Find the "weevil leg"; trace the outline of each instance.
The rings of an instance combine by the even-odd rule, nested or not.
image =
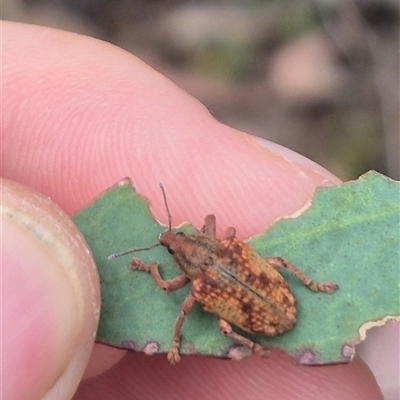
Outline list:
[[[160,275],[158,270],[159,264],[155,263],[148,265],[145,264],[137,258],[133,258],[130,264],[131,270],[137,270],[146,272],[150,273],[155,283],[162,289],[167,292],[171,292],[179,289],[189,282],[189,278],[185,275],[181,275],[169,280],[163,280]]]
[[[204,224],[201,230],[206,236],[213,238],[215,238],[216,234],[216,218],[214,214],[210,214],[205,217]]]
[[[311,290],[315,292],[321,291],[326,293],[331,294],[338,288],[338,285],[334,283],[329,281],[327,282],[317,283],[313,281],[301,271],[293,265],[279,257],[274,258],[269,258],[265,261],[273,267],[277,269],[283,268],[287,270],[295,277],[304,285]]]
[[[218,324],[221,333],[226,337],[235,342],[245,347],[250,349],[253,353],[257,354],[262,357],[268,357],[270,352],[259,344],[256,343],[247,338],[244,337],[238,334],[233,331],[231,325],[225,320],[219,317]]]
[[[232,227],[228,227],[226,230],[223,238],[226,239],[231,239],[235,238],[236,234],[236,229]]]
[[[179,350],[181,341],[181,331],[185,318],[191,311],[196,300],[195,299],[191,292],[190,292],[185,299],[181,306],[181,311],[178,317],[175,325],[172,344],[167,356],[170,363],[174,365],[180,360]]]

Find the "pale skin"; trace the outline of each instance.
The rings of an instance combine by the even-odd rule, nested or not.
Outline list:
[[[45,194],[71,216],[104,190],[125,176],[131,176],[139,192],[150,198],[157,219],[165,222],[165,211],[157,184],[161,179],[171,192],[172,213],[176,224],[188,219],[196,226],[201,226],[203,217],[211,210],[219,216],[219,229],[234,225],[242,239],[263,231],[279,215],[289,215],[304,205],[317,185],[339,182],[333,175],[291,151],[266,143],[264,148],[243,134],[216,122],[201,105],[134,57],[105,43],[72,34],[43,28],[3,22],[3,106],[2,147],[4,176],[23,183]],[[268,360],[252,357],[240,363],[225,361],[223,374],[220,361],[201,357],[186,357],[173,370],[164,358],[129,353],[117,364],[125,352],[96,345],[87,369],[87,376],[99,376],[83,382],[74,398],[125,399],[135,397],[158,399],[161,393],[176,392],[177,381],[181,398],[201,399],[227,397],[233,400],[242,398],[265,399],[266,395],[281,399],[289,398],[326,399],[382,399],[373,376],[363,362],[357,359],[349,365],[320,368],[297,368],[289,357],[273,352]],[[48,302],[52,285],[37,287],[54,269],[38,257],[18,266],[3,257],[3,275],[6,271],[12,277],[3,281],[3,292],[12,296],[3,302],[3,313],[18,302],[26,291],[36,291],[35,314],[31,308],[20,308],[18,318],[9,319],[2,340],[18,340],[19,348],[28,342],[31,350],[20,364],[9,364],[13,357],[3,357],[3,368],[13,379],[8,381],[9,398],[18,398],[19,388],[36,366],[40,374],[23,389],[29,392],[50,392],[56,378],[49,375],[56,366],[66,364],[75,351],[56,341],[69,331],[61,318],[55,326],[49,317],[63,314],[64,306],[76,300],[67,296],[54,296],[55,301]],[[36,316],[34,331],[20,330],[19,321],[28,321],[31,314]],[[179,191],[195,193],[212,193],[212,196],[194,196],[190,202],[178,195]],[[256,174],[265,185],[248,186],[248,174]],[[20,252],[21,237],[11,244],[3,238],[3,245]],[[249,195],[256,218],[249,219],[246,211]],[[78,375],[61,383],[67,386],[75,385],[82,377]],[[211,148],[217,148],[222,157],[212,157],[205,163]],[[22,282],[16,278],[25,276],[29,271],[35,271],[34,278]],[[91,332],[81,343],[90,346],[94,336]],[[75,322],[79,324],[93,324],[94,316]],[[50,322],[52,327],[47,336],[41,333]],[[224,180],[215,174],[216,170],[224,171]],[[188,142],[195,148],[195,154],[188,151]],[[241,194],[232,200],[232,190]],[[196,184],[190,174],[196,170]],[[81,263],[78,268],[85,269],[89,266]],[[50,252],[45,248],[43,258]],[[265,201],[270,205],[265,212]]]

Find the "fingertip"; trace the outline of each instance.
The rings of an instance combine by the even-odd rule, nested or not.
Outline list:
[[[283,400],[287,399],[328,400],[382,400],[382,395],[373,376],[363,362],[357,359],[349,364],[314,367],[297,366],[292,358],[278,351],[273,351],[268,359],[255,356],[239,361],[221,360],[208,357],[184,356],[177,365],[172,366],[168,363],[166,355],[148,356],[141,354],[129,353],[116,367],[99,377],[82,383],[76,395],[76,399],[85,399],[90,395],[99,397],[106,387],[108,398],[117,399],[131,398],[132,396],[155,399],[173,398],[178,399],[205,399],[228,398],[232,400],[238,399],[260,399]]]
[[[77,386],[83,373],[93,345],[99,317],[99,283],[94,264],[84,240],[70,220],[54,203],[29,189],[13,182],[2,179],[1,183],[2,193],[2,289],[3,305],[2,364],[3,393],[8,398],[25,398],[28,392],[30,398],[46,398],[57,393],[60,399],[71,397]]]
[[[371,369],[379,384],[386,398],[391,399],[400,398],[400,366],[399,362],[400,354],[400,328],[399,324],[393,321],[384,326],[376,327],[368,331],[366,340],[357,346],[357,352],[360,356],[367,364]]]
[[[226,227],[234,225],[242,239],[264,231],[279,217],[290,215],[302,208],[311,197],[316,186],[338,183],[334,176],[303,157],[271,143],[265,148],[253,137],[219,123],[197,100],[185,93],[166,78],[127,52],[98,40],[70,33],[18,24],[3,23],[8,56],[5,60],[4,90],[9,94],[4,108],[4,153],[9,162],[3,172],[6,176],[28,184],[49,195],[69,213],[74,213],[125,176],[131,177],[137,190],[151,200],[156,218],[166,222],[165,210],[158,185],[160,180],[164,183],[175,225],[188,220],[198,227],[202,225],[205,214],[216,213],[218,221],[218,233],[222,234]],[[32,148],[32,139],[41,145]],[[55,176],[53,171],[66,171]],[[64,58],[58,57],[59,52],[63,52]],[[27,157],[20,157],[21,150]],[[24,37],[23,42],[15,38]],[[23,55],[24,63],[19,62]]]

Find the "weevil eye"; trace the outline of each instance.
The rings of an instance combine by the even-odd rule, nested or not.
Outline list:
[[[169,254],[173,255],[175,253],[172,249],[168,247],[167,250]]]
[[[179,236],[185,236],[185,233],[183,232],[177,232],[176,235]]]

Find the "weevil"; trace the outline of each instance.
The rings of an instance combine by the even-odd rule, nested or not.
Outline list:
[[[267,336],[276,336],[292,330],[296,323],[296,301],[287,282],[277,270],[283,268],[287,270],[309,289],[315,292],[319,291],[331,294],[339,287],[332,282],[315,283],[297,268],[280,257],[268,258],[264,259],[248,244],[236,238],[236,228],[228,227],[222,239],[216,238],[216,219],[213,214],[207,215],[201,230],[197,235],[186,235],[181,232],[172,233],[172,220],[167,201],[164,186],[160,184],[165,206],[168,216],[168,230],[162,233],[157,244],[148,247],[111,255],[109,260],[137,251],[148,250],[160,245],[165,247],[174,258],[177,265],[183,274],[169,280],[163,280],[160,275],[158,262],[147,265],[137,258],[133,258],[129,268],[151,274],[154,281],[160,288],[167,292],[178,290],[191,281],[192,285],[189,293],[182,304],[174,329],[172,342],[167,357],[172,365],[180,360],[179,350],[181,341],[181,331],[185,318],[191,311],[197,301],[205,311],[215,314],[218,318],[218,324],[220,331],[224,336],[262,356],[267,356],[269,352],[259,344],[233,331],[232,325],[237,327],[248,333]]]

